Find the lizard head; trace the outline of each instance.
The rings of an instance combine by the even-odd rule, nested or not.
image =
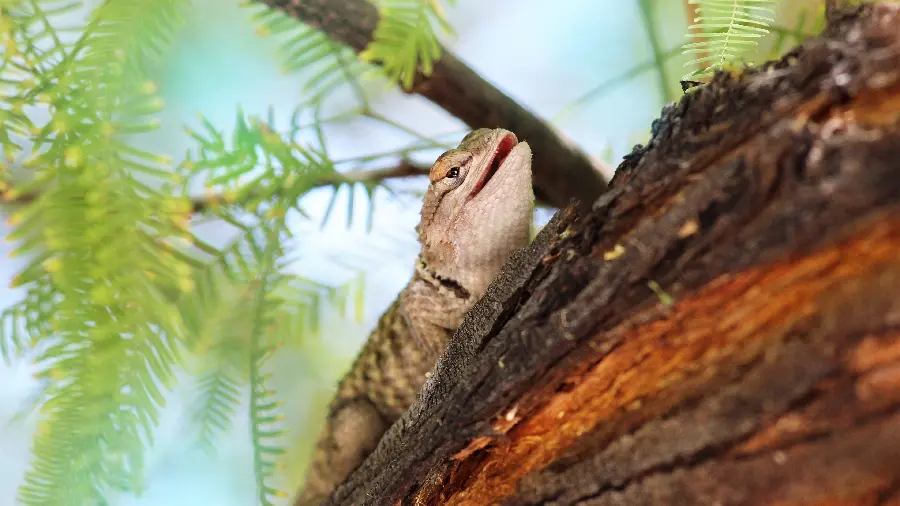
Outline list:
[[[457,148],[444,152],[435,162],[430,172],[430,183],[423,203],[421,220],[417,229],[422,247],[421,260],[440,278],[458,283],[475,297],[481,297],[490,282],[497,274],[511,252],[528,244],[533,214],[533,200],[531,164],[532,152],[527,142],[520,142],[512,132],[499,129],[477,129],[464,137]]]

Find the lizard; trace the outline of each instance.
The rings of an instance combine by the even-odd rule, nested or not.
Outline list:
[[[481,128],[466,135],[456,147],[441,154],[432,165],[416,231],[420,248],[411,280],[384,312],[354,361],[339,383],[310,461],[303,487],[293,506],[309,506],[321,504],[342,481],[354,471],[375,448],[386,431],[411,405],[465,314],[484,293],[511,253],[529,243],[534,203],[531,167],[531,147],[508,130]]]

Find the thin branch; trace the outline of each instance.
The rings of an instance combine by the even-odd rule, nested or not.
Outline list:
[[[548,124],[488,82],[450,52],[442,47],[442,56],[435,64],[430,76],[418,75],[411,91],[425,97],[472,128],[493,127],[506,128],[531,145],[533,154],[535,197],[556,207],[566,207],[572,199],[585,204],[591,204],[607,187],[601,169],[582,151],[559,136]],[[357,52],[364,50],[372,40],[379,17],[376,7],[366,0],[345,0],[338,2],[330,0],[256,0],[272,8],[277,9],[323,32],[334,40],[345,44]]]
[[[348,183],[376,183],[388,180],[425,175],[430,171],[428,167],[415,164],[406,160],[402,160],[396,166],[367,170],[363,170],[332,174],[321,178],[313,183],[313,187],[333,186]],[[23,193],[17,193],[13,187],[0,192],[0,202],[13,205],[31,203],[37,199],[39,194],[35,192]],[[224,204],[228,202],[222,194],[192,199],[192,208],[194,213],[202,213],[215,206]],[[252,192],[247,198],[253,198]]]
[[[592,88],[569,103],[553,117],[553,121],[560,121],[588,103],[597,96],[610,90],[647,71],[656,68],[659,64],[655,58],[636,65],[605,81]],[[798,27],[790,28],[775,24],[769,27],[771,32],[795,37],[798,42],[813,37],[815,34],[802,31],[803,23],[798,23]],[[667,50],[659,56],[666,61],[682,53],[683,49],[683,42]],[[698,15],[696,12],[697,4],[688,4],[688,0],[684,0],[689,22]],[[698,57],[705,57],[709,54],[704,52]],[[695,28],[690,32],[697,32]],[[781,53],[780,49],[777,53]]]
[[[559,121],[584,106],[599,95],[624,83],[644,73],[657,67],[657,62],[655,59],[646,61],[628,69],[618,75],[611,78],[603,82],[592,88],[566,105],[563,109],[554,116],[554,121]],[[662,56],[666,60],[681,53],[683,45],[679,45],[666,51]]]
[[[343,184],[367,183],[374,184],[388,180],[427,175],[430,169],[429,167],[418,165],[406,160],[401,160],[396,166],[369,170],[363,170],[332,174],[321,178],[312,184],[313,188],[332,186]],[[212,207],[226,203],[225,199],[221,194],[210,197],[193,200],[193,211],[200,214]],[[252,199],[256,196],[252,192],[248,195],[248,199]]]
[[[361,170],[332,174],[321,178],[313,183],[311,187],[316,188],[346,184],[366,183],[373,184],[390,180],[427,175],[431,167],[420,165],[404,159],[395,166],[366,170]],[[211,209],[224,204],[241,205],[243,201],[230,202],[221,193],[209,196],[192,198],[192,213],[201,214]],[[40,196],[38,192],[19,193],[13,187],[0,191],[0,204],[19,205],[31,204]],[[543,208],[548,208],[554,206],[540,198],[536,197],[535,206]],[[245,200],[251,200],[256,197],[252,191]]]
[[[397,130],[408,134],[414,137],[418,140],[426,144],[430,147],[435,147],[439,148],[444,146],[442,144],[437,142],[430,138],[421,134],[415,130],[393,120],[373,110],[369,109],[362,112],[362,115],[374,120],[381,122]]]
[[[670,80],[666,67],[667,59],[658,36],[658,32],[655,21],[654,9],[655,3],[648,0],[641,0],[639,3],[639,9],[651,49],[656,70],[658,82],[664,103],[674,99],[669,86]]]

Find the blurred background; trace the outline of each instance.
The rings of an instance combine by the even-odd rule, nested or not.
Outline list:
[[[549,3],[537,0],[460,0],[446,12],[457,36],[444,39],[444,45],[493,84],[543,118],[592,157],[615,166],[634,144],[645,141],[662,105],[682,95],[679,79],[688,71],[679,49],[687,32],[686,2],[569,0]],[[349,206],[353,199],[368,199],[360,187],[351,200],[351,187],[316,189],[302,199],[308,217],[291,220],[297,245],[291,269],[332,286],[350,287],[354,294],[353,310],[343,312],[325,303],[321,308],[321,334],[275,357],[273,386],[284,403],[285,425],[282,487],[293,493],[334,386],[381,313],[408,280],[417,248],[413,227],[417,222],[423,177],[392,183],[397,193],[378,190],[371,197],[375,210],[371,216],[367,205]],[[143,148],[170,155],[177,163],[194,142],[185,134],[184,125],[198,126],[197,112],[225,131],[234,127],[238,105],[248,115],[265,115],[271,106],[278,124],[286,125],[291,111],[303,101],[303,74],[282,72],[277,40],[261,36],[249,10],[234,0],[195,0],[170,56],[156,79],[166,106],[159,116],[162,128],[139,139]],[[196,395],[194,382],[185,374],[175,390],[168,394],[153,446],[146,451],[146,491],[139,497],[124,493],[108,498],[113,506],[213,504],[222,506],[254,504],[256,496],[246,406],[239,407],[231,429],[218,438],[214,455],[199,449],[188,416]],[[41,386],[33,375],[33,353],[0,369],[0,505],[16,505],[16,491],[29,464],[30,449],[38,418],[31,405]],[[327,142],[331,158],[339,159],[394,150],[410,139],[409,133],[366,117],[329,125]],[[427,100],[395,91],[376,94],[373,105],[415,132],[456,142],[466,131],[461,123]],[[10,306],[24,295],[8,283],[23,268],[25,259],[11,258],[12,244],[0,241],[0,308]],[[802,32],[807,21],[798,13],[818,9],[818,2],[779,2],[776,24],[784,32]],[[196,231],[212,243],[228,241],[228,228],[211,222]],[[781,33],[775,30],[763,42],[758,54],[764,59]],[[419,162],[430,163],[441,150],[419,154]],[[536,224],[546,222],[553,210],[538,211]],[[0,236],[10,231],[5,219],[0,221]],[[323,219],[333,198],[333,210]]]

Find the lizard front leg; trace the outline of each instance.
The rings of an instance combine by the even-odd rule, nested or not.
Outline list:
[[[436,288],[414,279],[384,314],[348,373],[341,382],[327,421],[321,433],[307,476],[306,483],[294,506],[312,506],[321,504],[338,485],[357,468],[374,449],[391,424],[407,409],[424,383],[428,372],[434,365],[443,345],[449,340],[450,331],[433,322],[428,315],[437,313],[439,321],[446,319],[447,309],[459,319],[462,315],[454,302],[436,300]],[[413,331],[419,336],[424,346],[414,344]]]
[[[401,312],[408,325],[411,339],[411,345],[417,347],[423,355],[423,375],[432,368],[448,343],[451,335],[459,325],[466,311],[472,303],[469,293],[459,293],[441,285],[439,281],[420,268],[412,281],[400,294]]]
[[[321,504],[341,481],[360,465],[367,455],[374,450],[389,424],[371,401],[364,396],[340,404],[333,408],[324,428],[308,470],[306,485],[293,506],[315,506]]]

